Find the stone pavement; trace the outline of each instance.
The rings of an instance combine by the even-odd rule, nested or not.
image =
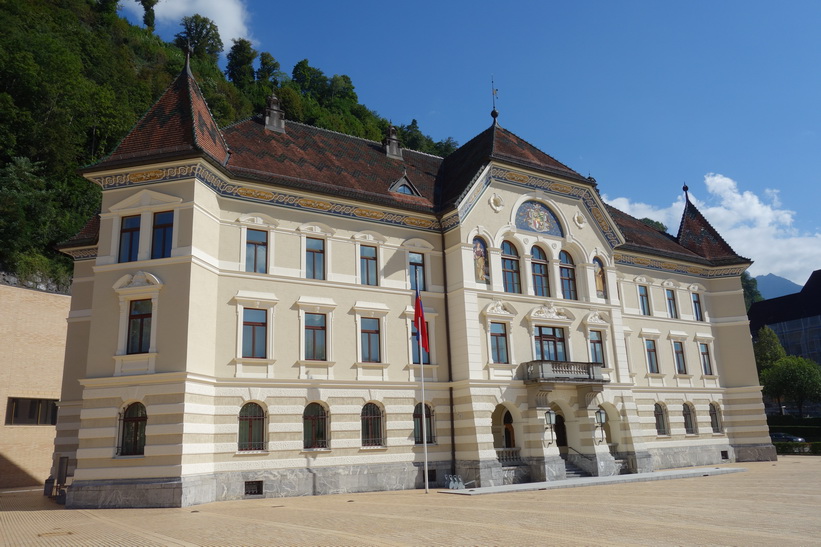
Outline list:
[[[786,456],[775,462],[728,464],[719,468],[746,468],[743,472],[678,479],[466,496],[442,494],[435,490],[332,495],[316,497],[256,499],[216,503],[177,509],[135,509],[67,510],[42,496],[42,490],[0,491],[0,541],[4,546],[45,545],[111,546],[300,545],[761,545],[821,545],[821,457]]]

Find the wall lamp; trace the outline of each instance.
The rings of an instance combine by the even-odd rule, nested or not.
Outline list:
[[[604,409],[599,408],[595,413],[595,419],[597,426],[601,431],[601,438],[598,442],[599,444],[605,440],[604,426],[606,422],[607,418],[606,413]]]
[[[544,414],[545,418],[545,430],[549,429],[551,433],[551,438],[549,443],[548,441],[548,446],[554,442],[554,428],[556,421],[556,412],[549,408]]]

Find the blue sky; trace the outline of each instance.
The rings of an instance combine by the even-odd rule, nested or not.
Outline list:
[[[250,38],[257,50],[270,52],[288,73],[303,58],[328,75],[347,74],[352,79],[361,102],[398,125],[417,119],[422,130],[437,140],[452,137],[462,145],[491,124],[491,76],[495,79],[500,124],[584,175],[594,176],[605,199],[630,214],[662,220],[675,235],[683,205],[682,184],[689,184],[691,198],[737,252],[754,260],[751,275],[775,273],[802,285],[813,270],[821,268],[821,221],[817,212],[821,194],[821,2],[695,1],[677,4],[651,1],[521,2],[458,1],[371,2],[272,2],[261,0],[160,0],[156,8],[158,34],[169,41],[178,30],[181,16],[201,13],[217,23],[227,52],[233,38]],[[140,24],[143,9],[133,0],[122,0],[121,13]]]

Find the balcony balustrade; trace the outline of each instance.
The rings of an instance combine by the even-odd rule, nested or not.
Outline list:
[[[518,448],[496,448],[497,460],[503,465],[516,465],[521,463],[521,459],[520,454],[521,449],[517,447]]]
[[[535,360],[523,363],[525,383],[561,382],[578,383],[606,383],[610,380],[603,377],[602,364],[596,363],[565,361],[541,361]]]

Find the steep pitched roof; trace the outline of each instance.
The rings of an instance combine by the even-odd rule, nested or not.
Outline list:
[[[680,245],[700,256],[705,258],[716,264],[750,262],[750,260],[740,256],[734,251],[711,225],[689,199],[687,194],[685,207],[678,233],[677,240]]]
[[[142,159],[156,159],[194,153],[204,153],[220,164],[225,163],[229,155],[229,149],[220,131],[190,70],[187,59],[185,66],[179,75],[160,98],[136,124],[110,155],[91,168],[96,170],[125,163],[135,163]]]
[[[96,214],[89,220],[79,232],[70,238],[56,245],[55,249],[62,250],[95,245],[98,241],[100,225],[100,215]]]
[[[493,125],[466,143],[446,158],[442,165],[440,197],[439,203],[441,208],[451,204],[469,187],[473,179],[489,161],[494,160],[589,182],[578,173],[514,134],[504,129],[494,120]]]
[[[232,154],[225,168],[239,177],[306,189],[413,209],[431,211],[433,207],[436,178],[442,158],[408,150],[402,150],[402,160],[388,157],[383,146],[379,143],[298,123],[285,121],[285,132],[267,131],[261,117],[253,117],[225,128],[224,134],[231,147]],[[390,186],[405,175],[422,196],[406,195],[390,191]]]
[[[625,243],[618,247],[622,250],[639,252],[665,256],[671,258],[675,258],[707,264],[707,260],[685,247],[681,246],[673,236],[649,226],[643,222],[607,204],[606,209],[620,230],[625,239]]]
[[[756,333],[765,326],[808,317],[821,316],[821,270],[815,270],[799,293],[792,294],[753,303],[748,312],[751,332]]]

